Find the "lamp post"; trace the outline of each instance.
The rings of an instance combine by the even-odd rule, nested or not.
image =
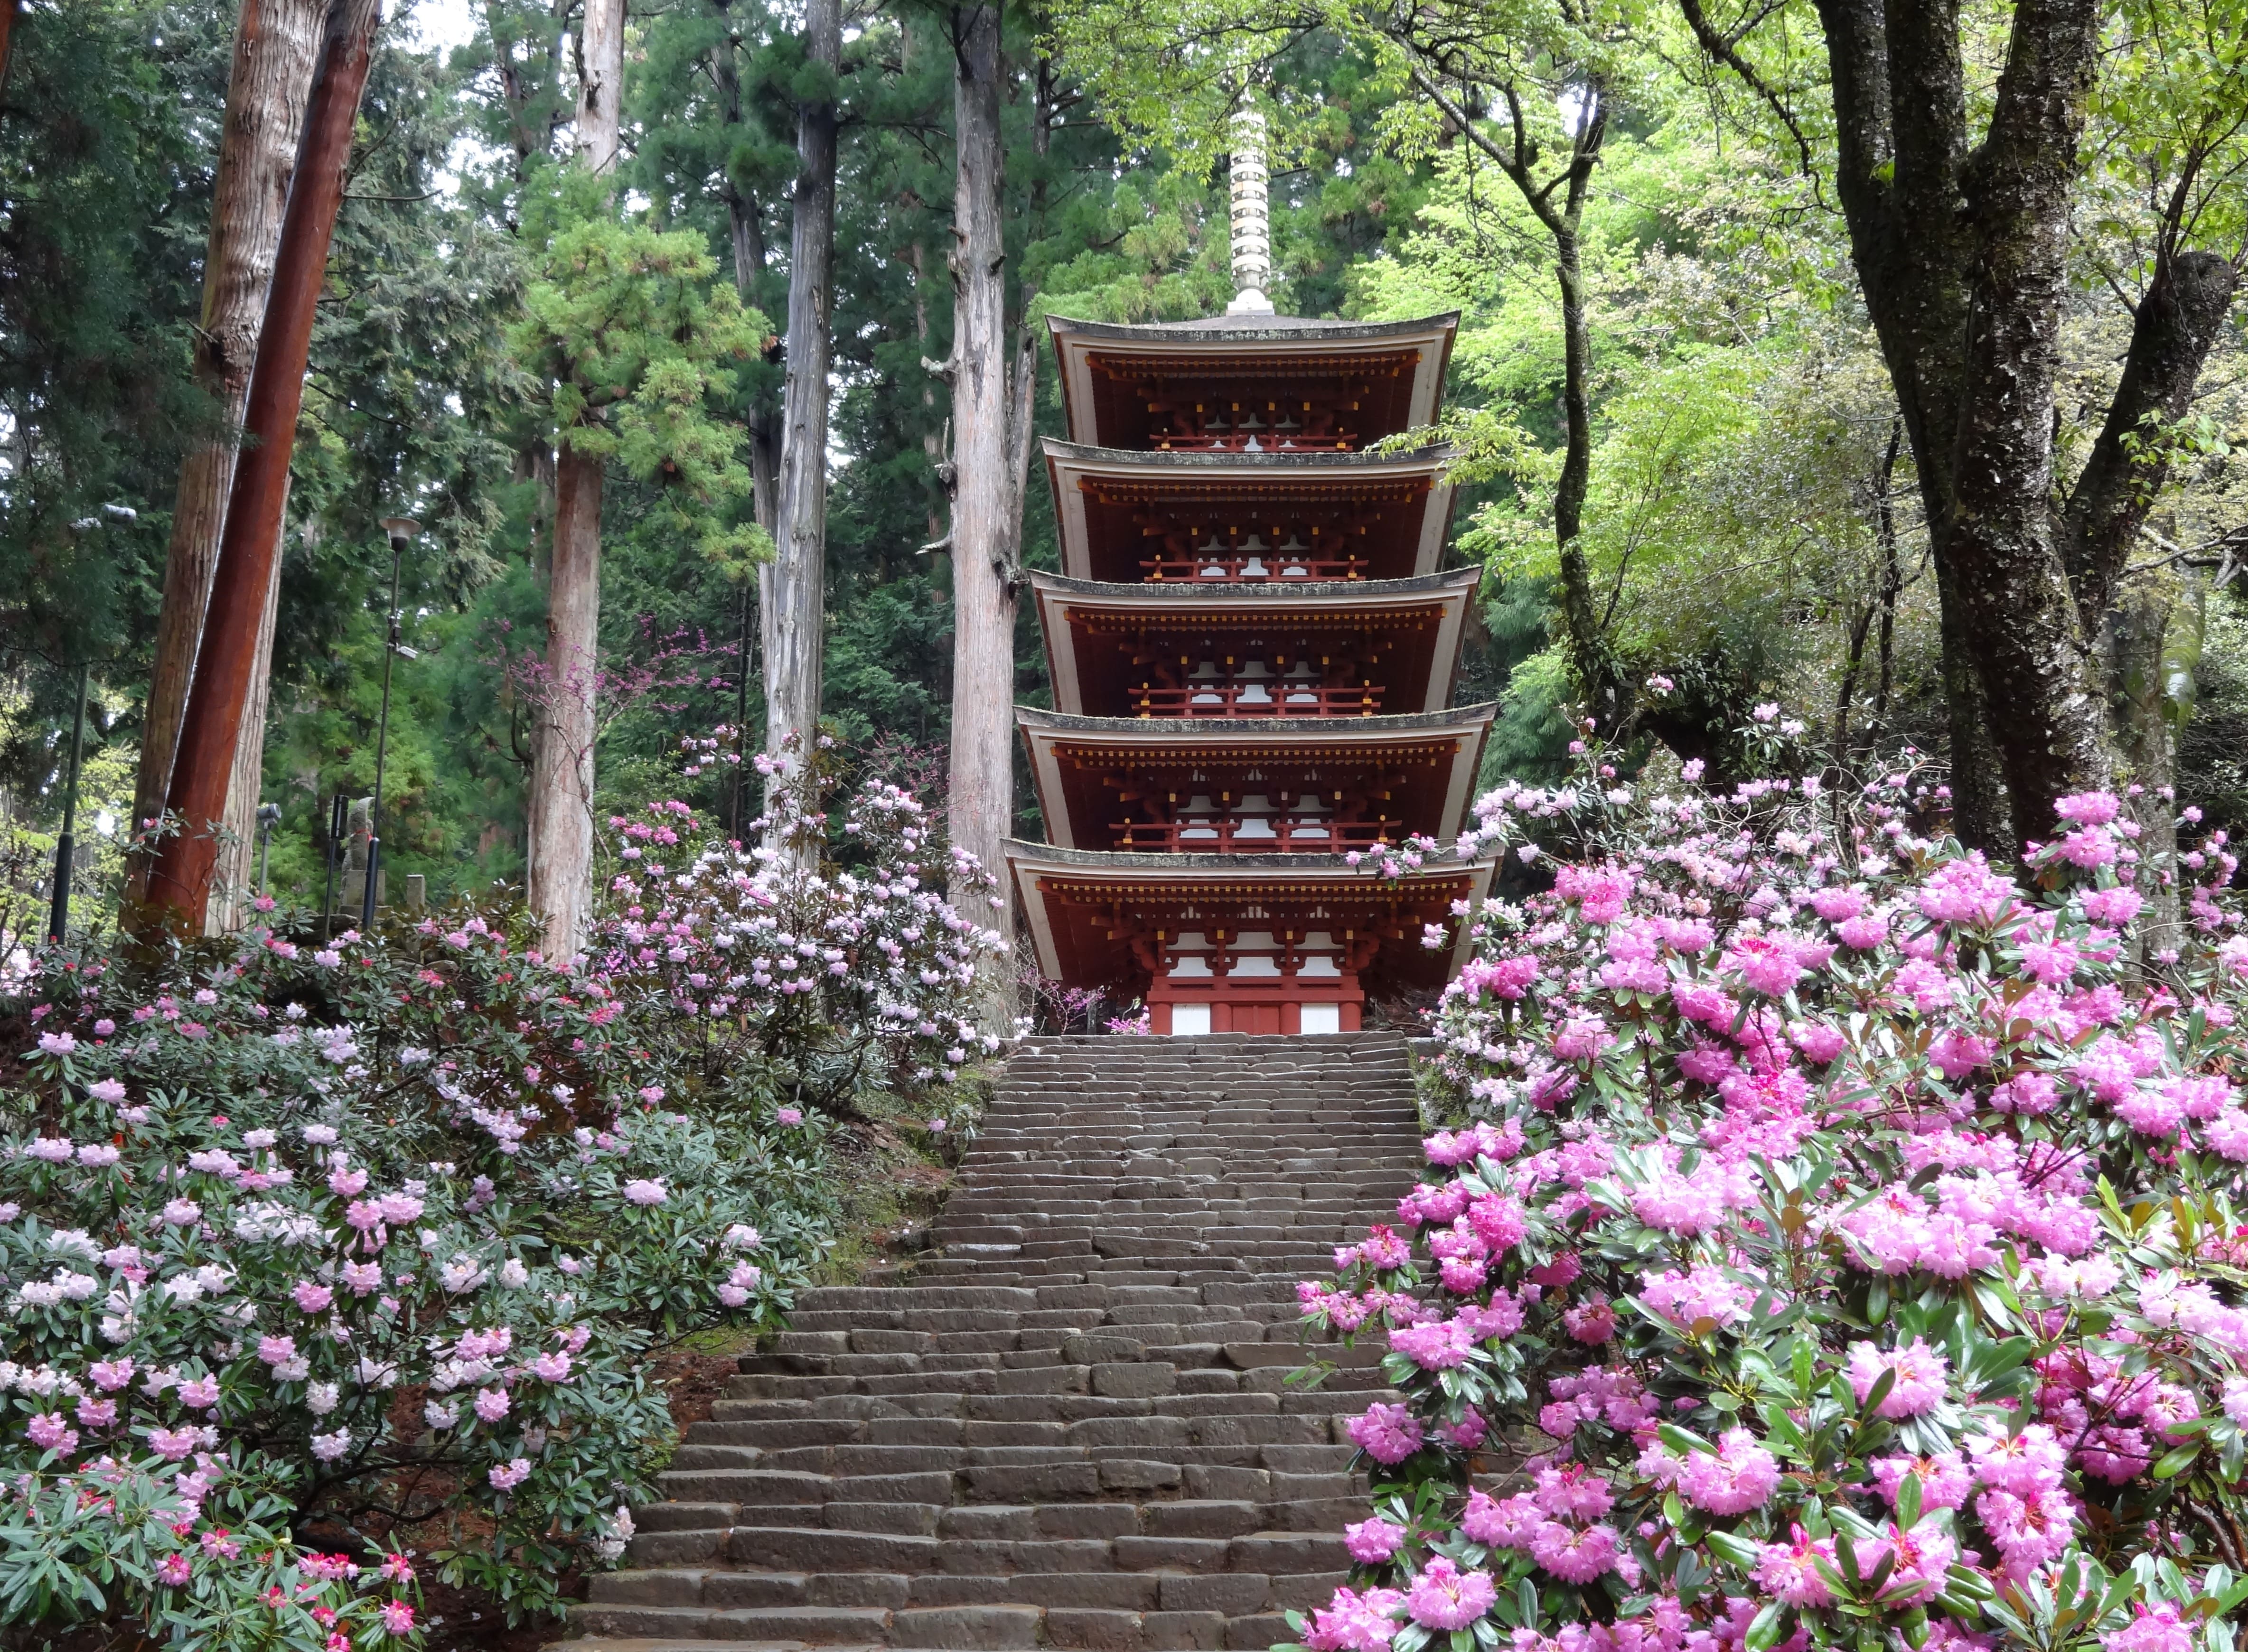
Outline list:
[[[48,938],[51,943],[60,945],[66,935],[74,845],[74,829],[90,668],[82,663],[78,677],[75,698],[75,716],[65,785],[63,822],[57,841]]]
[[[81,662],[76,687],[74,721],[65,784],[63,824],[58,837],[47,939],[51,943],[60,944],[66,936],[70,891],[74,853],[74,830],[90,675],[90,662]],[[84,532],[103,526],[105,518],[112,522],[130,524],[137,521],[137,511],[122,504],[105,504],[99,514],[72,522],[72,531]]]
[[[393,569],[378,737],[378,754],[370,820],[370,835],[362,904],[361,931],[371,931],[374,923],[380,869],[381,810],[393,663],[402,651],[400,601],[401,572],[404,549],[420,527],[412,518],[395,517],[381,519],[393,552]]]
[[[326,888],[322,906],[322,930],[324,941],[333,937],[335,883],[339,860],[347,819],[347,802],[340,785],[332,798],[327,849]]]
[[[261,896],[269,895],[268,867],[271,834],[281,819],[282,812],[278,804],[270,802],[261,804],[255,815],[260,835],[257,888]]]

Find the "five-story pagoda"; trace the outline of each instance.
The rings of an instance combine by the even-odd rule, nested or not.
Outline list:
[[[1061,535],[1063,574],[1030,576],[1051,663],[1056,710],[1017,709],[1052,845],[1008,844],[1008,861],[1044,973],[1072,985],[1146,999],[1156,1034],[1357,1031],[1368,986],[1441,984],[1458,958],[1423,946],[1424,929],[1487,891],[1491,864],[1430,864],[1395,878],[1375,875],[1362,857],[1420,833],[1447,841],[1458,833],[1494,706],[1447,709],[1476,573],[1436,572],[1451,510],[1441,449],[1377,453],[1375,443],[1433,422],[1456,317],[1373,325],[1278,317],[1270,305],[1261,120],[1238,118],[1233,172],[1233,265],[1240,293],[1223,319],[1123,326],[1052,318],[1070,439],[1044,448]]]

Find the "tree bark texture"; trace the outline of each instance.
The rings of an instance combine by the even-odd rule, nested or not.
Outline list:
[[[599,660],[600,521],[604,461],[570,447],[565,441],[559,454],[557,499],[551,559],[545,684],[530,813],[529,903],[544,921],[543,946],[546,957],[565,964],[577,952],[591,898]]]
[[[1591,342],[1586,314],[1579,239],[1573,223],[1555,231],[1556,275],[1561,296],[1565,347],[1563,395],[1565,449],[1563,468],[1556,487],[1554,510],[1560,599],[1573,669],[1601,728],[1613,731],[1628,703],[1592,586],[1590,568],[1582,544],[1582,512],[1589,485],[1591,437],[1589,384]]]
[[[2053,389],[2066,286],[2070,197],[2096,64],[2099,13],[2095,0],[2028,0],[2015,10],[2010,49],[1988,134],[1963,175],[1975,246],[1961,413],[1954,446],[1953,513],[1943,538],[1977,655],[2019,836],[2042,839],[2055,824],[2054,800],[2072,792],[2108,785],[2114,773],[2108,724],[2088,636],[2069,586],[2053,514]]]
[[[535,748],[528,829],[527,901],[542,920],[544,952],[565,965],[577,953],[592,895],[593,814],[599,670],[600,576],[603,460],[572,448],[566,430],[559,443],[554,517],[550,562],[543,703]],[[587,0],[580,39],[580,91],[576,131],[577,161],[596,175],[613,171],[619,150],[623,0]]]
[[[728,210],[731,255],[737,293],[745,305],[755,305],[768,263],[761,204],[736,182],[730,170],[722,172],[718,189]],[[753,398],[747,418],[753,518],[770,536],[774,528],[779,442],[772,412],[762,393]],[[733,130],[744,127],[744,99],[734,42],[730,35],[712,48],[711,65],[722,127]]]
[[[208,397],[217,428],[184,455],[176,487],[134,803],[136,823],[161,812],[203,626],[237,456],[238,428],[255,357],[327,5],[326,0],[243,0],[234,40],[230,86],[216,171],[201,313],[192,358],[196,385]],[[144,882],[147,862],[136,857],[135,882]]]
[[[202,927],[216,845],[257,653],[256,646],[287,498],[289,468],[313,322],[350,157],[353,133],[380,17],[380,0],[340,0],[330,14],[291,185],[245,407],[244,434],[252,442],[236,465],[209,607],[165,803],[179,826],[158,848],[145,900],[133,913],[133,928],[144,931],[157,925],[190,935]]]
[[[1967,123],[1956,0],[1899,1],[1885,13],[1881,0],[1819,0],[1836,110],[1837,183],[1857,270],[1905,423],[1931,545],[1937,587],[1955,826],[1967,845],[1995,851],[2013,842],[1997,751],[1987,724],[1982,683],[1941,531],[1952,510],[1952,445],[1963,387],[1958,367],[1968,312],[1968,242],[1961,219],[1961,172],[1967,155]]]
[[[1997,849],[2050,831],[2055,796],[2108,778],[2110,757],[2086,627],[2069,585],[2053,510],[2053,392],[2067,218],[2094,58],[2097,17],[2090,0],[2039,0],[2014,10],[2006,67],[1984,145],[1970,154],[1957,0],[1819,1],[1837,113],[1838,183],[1856,264],[1905,420],[1929,524],[1942,617],[1957,824],[1964,841]],[[1996,749],[2007,788],[2004,802],[1981,754],[1985,740]]]
[[[236,932],[244,926],[256,865],[257,812],[261,800],[264,743],[270,702],[271,661],[277,625],[282,556],[277,553],[272,564],[254,646],[255,653],[249,692],[237,738],[213,881],[213,897],[206,905],[205,933],[215,936]]]
[[[781,449],[774,510],[775,559],[758,571],[768,752],[778,757],[793,737],[804,759],[815,742],[821,699],[825,572],[825,523],[838,120],[833,99],[812,99],[798,106],[798,168],[793,198]],[[840,0],[809,0],[805,12],[806,59],[834,74],[840,65]]]
[[[0,86],[3,86],[11,58],[16,30],[21,7],[21,0],[0,0]]]
[[[576,149],[579,161],[595,175],[613,173],[618,161],[620,139],[620,103],[624,14],[624,0],[587,0],[583,14],[579,40],[579,93],[576,124]]]
[[[2176,629],[2199,624],[2175,576],[2166,572],[2150,579],[2135,579],[2119,587],[2105,627],[2118,751],[2129,778],[2144,789],[2136,795],[2126,794],[2126,806],[2142,831],[2134,847],[2156,876],[2141,886],[2150,898],[2136,936],[2143,963],[2153,963],[2159,952],[2178,949],[2183,938],[2178,869],[2176,778],[2171,645]]]
[[[1006,321],[1003,190],[1001,7],[993,3],[954,9],[956,170],[952,270],[955,299],[952,371],[955,476],[950,524],[955,634],[949,800],[949,840],[997,877],[1013,812],[1013,667],[1018,579],[1019,492],[1011,477],[1010,342]],[[984,908],[956,888],[964,915],[1011,934],[1011,901]]]

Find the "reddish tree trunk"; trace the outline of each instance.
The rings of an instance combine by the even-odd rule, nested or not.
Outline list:
[[[250,687],[237,738],[205,922],[207,935],[230,934],[244,927],[256,866],[256,817],[261,797],[264,737],[270,701],[271,661],[276,630],[282,558],[278,553],[273,559],[255,642]]]
[[[559,453],[547,619],[546,700],[535,752],[528,835],[528,902],[544,921],[544,948],[548,957],[565,963],[576,954],[591,899],[598,682],[601,508],[604,461],[571,448],[565,431]],[[577,129],[578,161],[598,174],[613,171],[619,151],[623,0],[587,0],[581,38],[581,84]]]
[[[193,934],[202,923],[243,716],[257,660],[257,639],[278,541],[312,331],[380,13],[380,0],[339,0],[331,15],[282,230],[278,255],[247,399],[244,434],[252,442],[236,464],[207,616],[167,796],[167,808],[179,829],[161,845],[133,927],[144,933],[158,926]]]
[[[220,424],[209,438],[196,442],[182,459],[176,490],[134,796],[134,819],[147,820],[161,812],[204,621],[237,454],[237,429],[255,359],[327,0],[243,0],[233,45],[232,70],[215,179],[201,318],[193,353],[195,378]],[[147,862],[135,866],[136,882],[145,880]]]
[[[0,0],[0,86],[3,86],[11,56],[15,28],[20,10],[20,0]]]

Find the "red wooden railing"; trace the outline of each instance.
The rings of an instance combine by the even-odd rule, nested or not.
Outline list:
[[[1259,683],[1210,684],[1176,688],[1139,687],[1130,691],[1133,709],[1140,717],[1369,716],[1378,714],[1383,690],[1381,686],[1325,687],[1273,679]]]
[[[1354,580],[1365,578],[1366,559],[1354,556],[1339,559],[1267,552],[1248,555],[1214,554],[1190,559],[1159,558],[1141,562],[1149,581],[1185,581],[1215,583],[1278,581]]]
[[[1251,821],[1224,819],[1162,823],[1114,822],[1118,848],[1127,850],[1195,853],[1332,853],[1369,847],[1390,840],[1387,821],[1341,823],[1253,816],[1256,826],[1264,828],[1251,834]]]

